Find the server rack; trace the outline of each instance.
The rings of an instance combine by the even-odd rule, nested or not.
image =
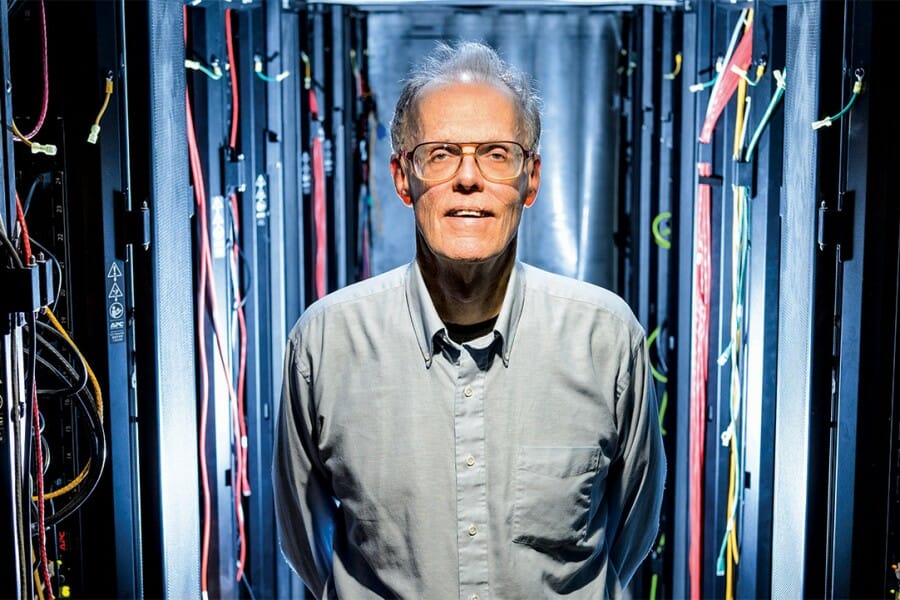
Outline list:
[[[29,336],[49,304],[95,372],[105,404],[103,431],[108,459],[89,503],[48,529],[53,585],[74,595],[198,596],[204,537],[199,449],[201,373],[212,373],[215,402],[208,442],[213,490],[209,594],[226,597],[299,596],[303,587],[280,560],[273,532],[268,469],[284,339],[299,311],[317,297],[316,260],[323,251],[326,291],[366,276],[365,117],[374,100],[360,84],[368,36],[364,2],[47,2],[51,102],[43,134],[59,146],[56,156],[33,155],[7,133],[0,164],[3,229],[15,236],[17,199],[34,186],[27,217],[33,239],[46,248],[44,263],[3,268],[3,286],[18,291],[2,300],[3,498],[9,514],[29,515],[20,475],[29,435]],[[731,421],[729,397],[733,374],[717,362],[728,346],[732,315],[733,183],[749,189],[745,324],[741,379],[743,397],[741,495],[737,519],[741,554],[730,585],[736,595],[891,596],[897,588],[896,480],[897,218],[889,175],[898,158],[888,90],[889,47],[897,6],[875,2],[707,2],[624,4],[623,68],[633,70],[618,99],[623,133],[619,285],[651,333],[657,392],[669,401],[663,419],[670,475],[661,537],[634,589],[653,597],[727,596],[729,583],[717,568],[728,526],[731,451],[720,442]],[[200,225],[189,162],[184,96],[190,86],[204,183],[221,202],[202,215],[223,234],[213,268],[223,340],[238,340],[237,296],[247,325],[245,409],[249,495],[234,499],[234,453],[228,385],[242,361],[238,343],[219,358],[216,338],[199,335],[198,288]],[[754,10],[754,62],[766,58],[766,72],[753,87],[747,119],[752,126],[766,119],[766,102],[780,91],[772,70],[784,69],[787,87],[749,161],[730,158],[738,107],[727,103],[709,145],[696,142],[711,92],[689,86],[712,79],[742,10]],[[693,579],[689,559],[692,540],[690,451],[697,197],[700,184],[710,186],[710,292],[701,524],[700,579]],[[39,0],[3,0],[0,27],[3,81],[9,82],[0,117],[30,130],[40,92]],[[40,399],[52,481],[74,478],[89,448],[74,440],[90,428],[75,401],[58,405]],[[185,58],[210,66],[212,54],[224,60],[226,14],[230,15],[239,95],[238,153],[229,153],[232,87],[184,66]],[[18,547],[4,543],[4,595],[32,596],[35,583]],[[332,160],[324,175],[325,229],[317,229],[311,155],[319,123]],[[113,89],[96,145],[84,141],[111,79]],[[243,509],[246,554],[240,566],[237,505]],[[310,89],[318,93],[319,119],[311,120]],[[809,125],[844,107],[828,128]],[[658,243],[667,221],[655,219],[668,211],[668,249]],[[698,174],[696,162],[710,162],[710,175]],[[7,539],[23,537],[14,519]],[[237,270],[228,262],[238,248]]]

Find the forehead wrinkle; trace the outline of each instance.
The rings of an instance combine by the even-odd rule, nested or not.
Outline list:
[[[476,142],[509,140],[517,142],[521,130],[517,106],[510,91],[503,87],[490,82],[462,83],[458,82],[430,85],[417,102],[415,123],[419,141]]]

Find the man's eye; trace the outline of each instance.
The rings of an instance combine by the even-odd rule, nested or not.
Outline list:
[[[493,162],[504,162],[509,160],[509,151],[505,148],[501,146],[494,146],[482,149],[480,153],[483,158]]]
[[[431,153],[428,158],[429,162],[441,162],[453,158],[449,152],[442,150],[438,150]]]

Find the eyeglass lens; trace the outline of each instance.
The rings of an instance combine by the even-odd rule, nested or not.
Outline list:
[[[518,176],[524,163],[524,149],[516,142],[484,142],[475,146],[474,157],[483,177],[495,179],[510,179]],[[456,173],[461,164],[464,152],[460,144],[440,142],[421,144],[414,149],[413,161],[417,175],[426,180],[448,179]]]

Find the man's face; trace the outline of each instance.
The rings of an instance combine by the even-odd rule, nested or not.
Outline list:
[[[527,159],[520,175],[516,178],[502,181],[491,181],[482,176],[469,147],[455,176],[445,181],[427,183],[416,176],[409,161],[394,157],[391,165],[397,193],[406,204],[413,206],[419,239],[436,258],[470,262],[486,261],[516,250],[514,244],[523,208],[534,203],[540,179],[540,160],[537,156]],[[484,83],[455,83],[437,86],[425,92],[417,106],[419,139],[412,141],[405,151],[422,142],[455,142],[524,141],[517,136],[517,114],[510,92],[495,85]]]

